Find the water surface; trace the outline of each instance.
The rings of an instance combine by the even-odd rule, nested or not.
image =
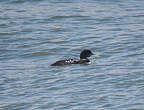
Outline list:
[[[144,0],[64,0],[48,0],[50,1],[42,0],[10,0],[4,1],[0,0],[0,5],[0,110],[143,110],[144,108],[144,30]],[[94,53],[100,54],[102,56],[98,59],[90,58],[93,64],[87,65],[74,65],[59,67],[54,67],[48,66],[57,60],[71,58],[78,58],[80,53],[84,49],[90,49]]]

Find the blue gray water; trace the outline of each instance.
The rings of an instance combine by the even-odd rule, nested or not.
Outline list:
[[[4,0],[0,0],[0,110],[144,110],[144,0]],[[101,55],[101,57],[96,59],[94,58],[90,58],[92,64],[88,65],[74,65],[58,67],[54,67],[48,66],[57,60],[71,58],[78,58],[80,53],[84,49],[89,49],[94,53]]]

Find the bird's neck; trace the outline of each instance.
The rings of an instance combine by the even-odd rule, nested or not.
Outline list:
[[[80,58],[80,60],[90,60],[87,58]]]

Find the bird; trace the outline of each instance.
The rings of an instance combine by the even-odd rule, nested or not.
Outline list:
[[[90,60],[86,57],[90,57],[92,56],[97,57],[101,57],[97,54],[93,54],[90,50],[86,49],[84,49],[80,54],[80,59],[73,59],[61,60],[54,62],[56,63],[51,64],[51,66],[61,66],[73,64],[91,64]]]

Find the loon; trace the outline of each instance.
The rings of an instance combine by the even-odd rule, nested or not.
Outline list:
[[[61,66],[73,64],[90,64],[91,63],[89,59],[86,57],[92,57],[90,56],[99,57],[99,55],[98,54],[94,54],[89,50],[86,49],[84,50],[80,53],[80,59],[77,60],[73,59],[61,60],[54,62],[56,63],[51,64],[51,66]]]

